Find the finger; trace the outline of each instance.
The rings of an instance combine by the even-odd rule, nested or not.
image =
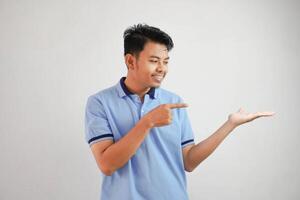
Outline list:
[[[188,104],[184,103],[176,103],[174,104],[167,104],[168,107],[172,109],[177,108],[181,108],[188,107]]]
[[[276,113],[274,112],[264,111],[266,112],[256,112],[255,115],[259,117],[268,116],[272,116]]]

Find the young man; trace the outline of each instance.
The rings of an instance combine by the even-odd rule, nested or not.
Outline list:
[[[124,33],[124,56],[128,71],[127,76],[121,78],[117,84],[90,96],[87,100],[85,121],[86,133],[86,141],[90,146],[98,166],[103,176],[101,200],[188,200],[185,171],[192,172],[203,160],[207,158],[233,129],[242,124],[263,116],[272,116],[274,112],[267,112],[247,113],[242,109],[235,113],[229,115],[228,120],[212,135],[198,144],[194,144],[194,136],[185,107],[187,107],[181,97],[160,87],[162,82],[168,71],[168,53],[173,47],[173,41],[169,35],[157,28],[142,24],[138,24],[127,29]]]

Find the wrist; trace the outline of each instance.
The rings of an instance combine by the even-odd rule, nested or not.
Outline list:
[[[229,119],[226,121],[226,124],[232,129],[234,129],[239,126],[233,122]]]

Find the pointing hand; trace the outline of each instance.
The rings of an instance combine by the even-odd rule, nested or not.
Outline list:
[[[171,123],[172,123],[172,114],[171,109],[182,108],[187,107],[188,105],[184,103],[175,103],[171,104],[162,104],[158,106],[152,110],[144,116],[148,121],[149,122],[151,127],[157,127],[167,125]]]

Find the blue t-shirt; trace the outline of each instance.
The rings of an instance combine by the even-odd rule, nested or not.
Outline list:
[[[194,144],[194,136],[187,113],[186,108],[172,109],[173,120],[171,124],[164,126],[152,128],[136,152],[125,165],[117,170],[110,177],[102,173],[101,200],[188,200],[186,177],[182,152],[182,148],[190,144]],[[95,143],[104,140],[112,140],[116,142],[126,135],[145,114],[161,104],[172,103],[183,103],[182,98],[175,94],[159,87],[150,89],[148,93],[144,96],[144,102],[141,101],[138,95],[130,92],[124,83],[126,77],[122,77],[118,83],[112,87],[100,91],[88,97],[85,116],[85,140],[90,146]]]

